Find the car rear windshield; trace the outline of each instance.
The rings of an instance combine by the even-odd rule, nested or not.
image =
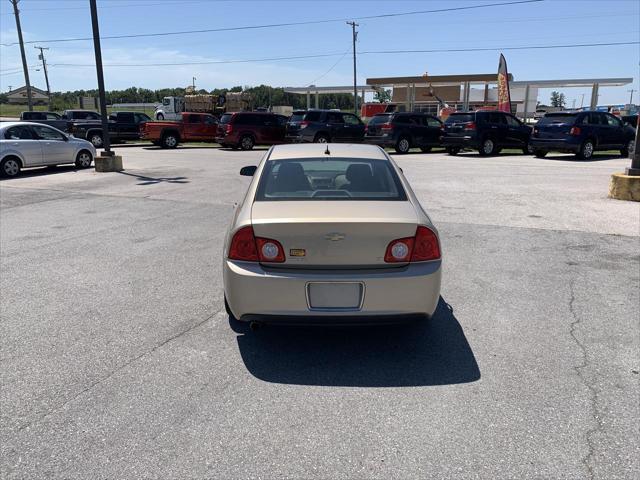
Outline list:
[[[229,123],[233,115],[234,114],[223,114],[220,119],[219,122],[221,124],[225,124]]]
[[[462,114],[452,114],[446,119],[445,123],[447,124],[460,123],[464,123],[473,122],[475,119],[475,115],[472,113],[464,113]]]
[[[306,113],[307,112],[294,112],[289,119],[290,122],[301,122],[303,119]]]
[[[386,123],[390,120],[391,114],[377,114],[369,120],[369,125],[373,125]]]
[[[302,159],[271,160],[267,161],[261,176],[255,201],[346,200],[370,200],[393,201],[406,200],[406,194],[396,173],[389,161],[380,159],[322,158],[306,158]]]
[[[321,117],[322,113],[323,112],[316,111],[312,111],[314,112],[307,112],[304,117],[304,120],[309,121],[319,121]]]
[[[577,118],[577,114],[547,114],[538,121],[539,125],[566,124],[573,124]]]

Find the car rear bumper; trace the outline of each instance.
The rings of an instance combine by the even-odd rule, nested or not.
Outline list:
[[[578,152],[580,148],[580,142],[575,139],[540,139],[542,138],[531,137],[529,143],[530,147],[536,150],[575,152]]]
[[[365,270],[306,270],[266,268],[256,263],[236,261],[225,259],[223,268],[225,293],[230,310],[236,318],[245,321],[254,321],[261,318],[265,321],[291,323],[295,322],[332,323],[390,322],[415,317],[431,316],[435,310],[440,296],[441,274],[441,261],[415,263],[402,267]],[[361,306],[351,309],[314,309],[309,307],[308,284],[313,282],[362,283]]]
[[[443,136],[441,140],[442,146],[445,147],[473,148],[479,148],[479,144],[478,140],[476,136]]]
[[[395,146],[395,142],[393,137],[373,136],[365,136],[362,143],[376,145],[383,147],[391,147]]]

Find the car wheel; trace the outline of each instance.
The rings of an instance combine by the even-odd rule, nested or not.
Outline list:
[[[240,148],[245,151],[252,150],[254,146],[254,142],[253,138],[249,135],[244,135],[240,140]]]
[[[590,139],[586,139],[582,144],[576,156],[577,158],[587,160],[592,158],[595,149],[593,141]]]
[[[544,150],[534,150],[533,154],[538,158],[544,158],[547,154],[548,152]]]
[[[432,147],[422,147],[420,148],[423,153],[428,153],[432,151]]]
[[[496,152],[496,145],[493,139],[489,138],[485,138],[483,141],[479,150],[480,155],[485,156],[490,156],[495,154]]]
[[[78,153],[75,161],[75,165],[79,168],[88,168],[90,167],[93,160],[91,153],[86,150],[83,150]]]
[[[161,121],[163,121],[165,117],[164,116],[163,114],[157,114],[156,116],[156,120]]]
[[[395,149],[397,153],[404,154],[408,153],[411,147],[411,143],[409,138],[405,137],[400,137],[395,146]]]
[[[165,148],[176,148],[179,142],[178,138],[175,134],[171,133],[164,135],[162,141],[162,147]]]
[[[9,177],[13,177],[17,176],[20,172],[21,168],[21,164],[20,160],[14,157],[10,157],[3,160],[0,164],[0,173],[4,176]]]
[[[446,150],[446,152],[450,155],[454,156],[458,154],[460,152],[460,148],[454,147],[447,147]]]
[[[89,140],[95,148],[101,148],[103,144],[103,141],[102,134],[98,133],[95,133],[90,136]]]
[[[526,143],[522,150],[524,155],[530,155],[534,153],[534,150],[532,146],[528,143]]]
[[[635,149],[635,140],[631,140],[630,139],[626,146],[624,146],[621,150],[621,155],[624,157],[628,157],[629,155],[634,153]]]
[[[329,138],[326,134],[317,134],[314,139],[314,143],[329,143],[330,139]]]

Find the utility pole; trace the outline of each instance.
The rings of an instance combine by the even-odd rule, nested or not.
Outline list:
[[[90,0],[90,6],[94,45],[95,59],[99,92],[99,96],[101,115],[103,146],[104,150],[103,154],[106,158],[114,156],[114,152],[111,151],[110,144],[110,139],[108,127],[108,120],[106,104],[106,97],[103,73],[100,39],[96,0]]]
[[[194,94],[196,93],[195,90],[195,85],[196,77],[192,77],[192,85]]]
[[[28,107],[29,111],[33,111],[33,107],[32,94],[25,52],[20,21],[19,13],[18,4],[20,0],[10,0],[13,6],[16,25],[20,47],[25,81],[27,91]]]
[[[635,89],[632,89],[627,91],[628,92],[630,92],[630,98],[629,103],[630,105],[634,104],[632,102],[633,98],[633,94],[636,90]]]
[[[581,101],[580,108],[582,109],[583,107],[585,94],[583,93],[581,97]]]
[[[357,82],[356,57],[356,46],[357,34],[356,27],[360,25],[354,22],[356,21],[350,22],[345,22],[352,27],[353,54],[353,70],[354,92],[354,113],[358,116],[358,105]]]
[[[37,46],[33,48],[35,48],[40,50],[40,54],[39,56],[42,61],[46,84],[47,89],[47,93],[49,101],[49,107],[51,104],[51,94],[48,76],[46,61],[43,51],[43,50],[47,50],[50,48],[41,47],[37,47]]]

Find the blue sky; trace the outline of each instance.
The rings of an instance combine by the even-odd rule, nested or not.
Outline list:
[[[209,89],[239,85],[269,84],[274,86],[347,85],[352,83],[351,30],[343,21],[324,24],[175,36],[103,40],[105,79],[108,90],[133,86],[155,88],[189,85],[195,75],[197,87]],[[377,19],[359,20],[358,51],[380,50],[462,48],[640,41],[640,2],[636,0],[546,0],[538,3]],[[509,0],[335,1],[98,0],[101,35],[162,32],[353,17],[494,3]],[[96,87],[95,69],[91,67],[69,67],[60,64],[91,64],[94,60],[92,42],[48,43],[44,40],[92,36],[88,0],[20,0],[23,33],[26,41],[43,40],[39,44],[51,48],[47,53],[51,86],[56,91]],[[635,89],[634,103],[640,103],[640,45],[567,49],[504,51],[510,71],[517,80],[599,77],[634,77],[634,84],[623,87],[601,88],[600,104],[628,102],[630,88]],[[358,61],[358,81],[363,84],[367,77],[432,74],[494,73],[497,69],[499,51],[484,52],[432,53],[386,55],[360,55]],[[226,64],[159,67],[108,67],[109,63],[167,63],[249,59],[318,54],[338,54],[326,58]],[[23,84],[18,46],[0,46],[0,91]],[[17,42],[14,16],[9,0],[0,0],[0,44]],[[27,44],[27,57],[33,86],[44,88],[43,72],[34,70],[38,66],[37,51]],[[589,98],[590,91],[576,88],[564,90],[569,106],[575,98],[579,105],[582,92]],[[539,100],[548,102],[549,91],[541,90]]]

